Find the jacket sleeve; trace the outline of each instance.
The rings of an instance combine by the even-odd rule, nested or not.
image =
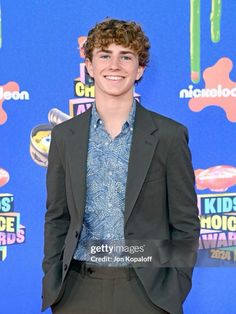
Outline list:
[[[46,182],[47,192],[47,199],[46,204],[47,210],[45,215],[44,238],[44,249],[43,270],[46,274],[53,264],[60,260],[63,250],[66,235],[69,227],[70,219],[67,203],[65,181],[65,169],[63,165],[62,159],[63,150],[62,145],[59,145],[60,142],[56,133],[56,127],[52,130],[48,161],[48,166]]]
[[[172,255],[171,262],[171,266],[175,268],[178,274],[179,284],[182,291],[182,300],[185,299],[191,287],[191,281],[193,269],[196,262],[197,253],[200,229],[200,225],[198,215],[197,200],[194,186],[195,184],[195,178],[192,166],[191,155],[188,145],[188,131],[184,126],[180,125],[177,128],[173,136],[168,153],[167,164],[167,186],[169,215],[169,221],[171,233],[171,251]]]

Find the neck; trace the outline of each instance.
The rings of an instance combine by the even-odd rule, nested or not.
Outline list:
[[[130,111],[131,111],[133,100],[133,94],[128,97],[116,97],[108,97],[106,96],[105,98],[101,97],[97,97],[95,98],[96,102],[96,108],[101,118],[104,122],[106,124],[111,124],[113,123],[120,124],[124,123],[127,119]]]
[[[114,138],[121,132],[122,126],[127,120],[132,107],[133,99],[133,93],[131,94],[130,92],[130,97],[116,97],[107,97],[109,96],[103,97],[99,97],[99,95],[96,95],[95,99],[96,103],[96,108],[104,124],[107,131],[112,138]]]

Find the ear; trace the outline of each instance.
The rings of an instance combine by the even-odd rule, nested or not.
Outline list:
[[[139,64],[137,73],[136,77],[136,81],[137,81],[142,77],[145,70],[145,67],[140,65]]]
[[[85,60],[85,64],[88,72],[91,78],[92,77],[93,79],[93,66],[91,61],[87,58]]]

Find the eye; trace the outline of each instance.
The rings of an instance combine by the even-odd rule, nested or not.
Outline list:
[[[132,59],[131,56],[127,55],[125,55],[121,57],[122,60],[127,61],[128,61]]]
[[[100,57],[102,59],[108,59],[110,56],[107,54],[101,54]]]
[[[51,139],[51,136],[49,135],[44,137],[43,137],[41,141],[41,143],[49,148],[50,143]]]

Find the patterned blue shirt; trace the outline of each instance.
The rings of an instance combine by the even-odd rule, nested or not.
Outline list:
[[[74,255],[74,259],[92,261],[89,257],[89,250],[88,246],[94,240],[104,240],[108,242],[114,240],[124,241],[124,222],[125,196],[128,166],[135,114],[136,106],[135,101],[133,101],[132,108],[129,114],[128,119],[123,125],[120,133],[113,140],[106,130],[94,104],[92,108],[89,138],[87,164],[87,184],[86,203],[82,229],[77,248]]]

